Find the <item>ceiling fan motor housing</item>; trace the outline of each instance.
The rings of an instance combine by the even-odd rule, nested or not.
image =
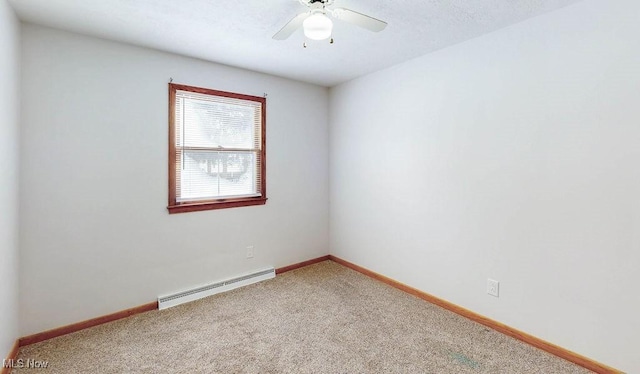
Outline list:
[[[320,13],[325,13],[325,3],[320,1],[316,2],[310,3],[310,10],[311,14]]]

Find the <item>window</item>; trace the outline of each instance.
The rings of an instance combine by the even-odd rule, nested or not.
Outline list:
[[[265,155],[265,134],[266,98],[174,84],[169,84],[169,213],[175,213],[256,205],[266,204]]]

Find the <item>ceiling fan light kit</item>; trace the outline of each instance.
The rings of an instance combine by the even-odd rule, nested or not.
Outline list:
[[[324,40],[332,37],[333,27],[333,22],[328,15],[336,19],[361,27],[370,31],[377,32],[381,31],[387,26],[386,22],[374,18],[345,8],[329,8],[333,3],[334,0],[298,0],[301,4],[309,8],[308,12],[300,13],[292,19],[279,31],[272,38],[276,40],[285,40],[301,27],[302,27],[306,38],[313,40]],[[331,38],[329,43],[333,43],[333,38]],[[307,46],[305,41],[302,46]]]
[[[308,38],[314,40],[323,40],[329,38],[331,35],[333,27],[333,22],[325,15],[319,12],[313,14],[307,18],[303,21],[303,25],[304,35]]]

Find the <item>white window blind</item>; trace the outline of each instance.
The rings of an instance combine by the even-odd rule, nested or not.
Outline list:
[[[176,203],[182,202],[262,196],[261,180],[265,176],[261,175],[262,116],[262,104],[256,101],[213,95],[181,90],[177,90],[175,100],[175,138]]]

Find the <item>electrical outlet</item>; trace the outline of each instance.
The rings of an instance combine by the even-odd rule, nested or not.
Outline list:
[[[499,282],[495,280],[491,279],[487,279],[487,293],[492,296],[499,297]]]
[[[246,247],[246,257],[247,259],[255,257],[254,256],[254,246],[252,245]]]

